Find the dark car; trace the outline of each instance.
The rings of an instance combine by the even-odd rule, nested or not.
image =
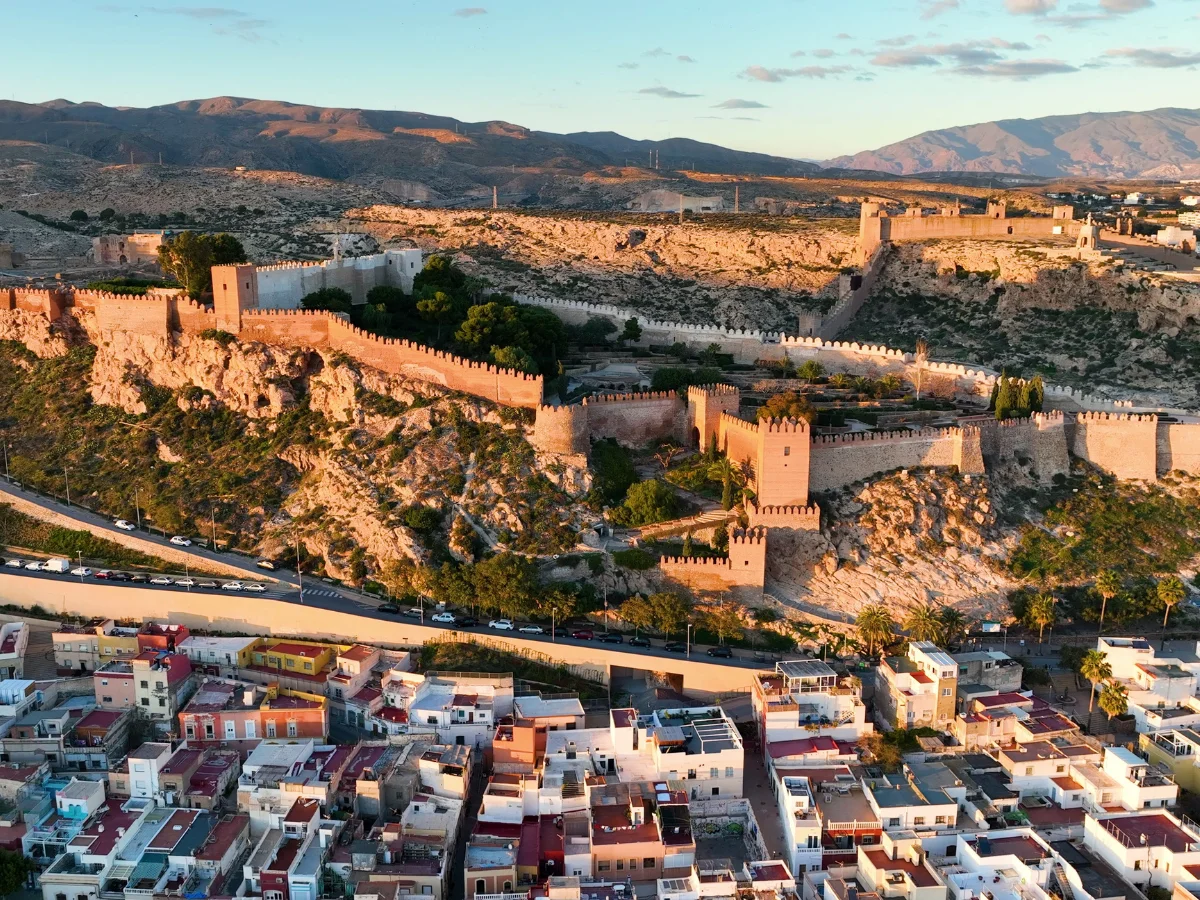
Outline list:
[[[465,616],[457,619],[456,623],[456,627],[465,628],[475,627],[479,625],[479,621],[477,618],[470,616]]]
[[[112,572],[109,576],[109,580],[114,581],[122,582],[131,580],[131,577],[127,574],[123,572]],[[144,579],[148,582],[148,577]]]
[[[582,629],[580,630],[571,631],[571,637],[580,640],[593,640],[595,636],[591,630]]]
[[[733,658],[733,653],[730,647],[723,646],[709,647],[706,654],[711,657],[726,658]]]
[[[686,644],[675,641],[668,642],[663,645],[663,649],[668,652],[677,653],[685,653],[687,650]]]
[[[395,615],[401,612],[400,608],[394,604],[383,604],[377,607],[377,611],[381,613]]]
[[[635,636],[628,641],[628,646],[635,647],[648,648],[652,646],[651,641],[645,638]]]
[[[147,575],[139,573],[135,573],[128,576],[128,580],[132,583],[148,583],[150,579]],[[114,580],[122,580],[122,578],[114,578]]]
[[[218,582],[214,580],[209,579],[197,582],[196,587],[210,589],[218,589],[220,586]]]
[[[617,644],[624,644],[624,639],[622,634],[613,632],[607,632],[597,636],[597,640],[604,643]]]
[[[263,559],[259,559],[255,564],[258,568],[271,571],[275,571],[278,567],[274,561],[265,558]]]

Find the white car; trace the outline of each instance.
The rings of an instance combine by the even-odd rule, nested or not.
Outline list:
[[[258,593],[265,592],[267,588],[263,583],[248,583],[244,585],[243,590],[250,592],[256,592]]]
[[[173,583],[178,586],[190,587],[195,586],[195,580],[188,578],[184,578],[182,579],[176,579]]]
[[[22,560],[18,559],[11,559],[5,562],[5,567],[12,568],[22,568],[24,564]]]
[[[76,567],[71,570],[70,574],[77,577],[90,577],[94,572],[88,567]]]
[[[429,618],[433,622],[447,624],[453,624],[456,620],[454,615],[448,612],[441,612],[433,615]]]
[[[156,585],[172,585],[172,579],[165,576],[157,576],[150,579],[150,583]]]
[[[527,624],[519,627],[520,632],[528,634],[543,634],[544,630],[542,626],[534,624]]]
[[[136,530],[136,526],[124,519],[117,519],[114,524],[118,529],[129,531],[133,531]]]
[[[40,571],[43,567],[43,563],[40,561],[32,561],[24,565],[24,569],[30,571]]]
[[[234,591],[242,591],[244,587],[243,583],[236,581],[230,581],[221,585],[221,590]]]
[[[514,630],[515,627],[512,621],[507,619],[490,620],[487,627],[499,630]]]
[[[178,546],[186,547],[191,545],[191,540],[183,536],[176,535],[169,538],[169,543]]]

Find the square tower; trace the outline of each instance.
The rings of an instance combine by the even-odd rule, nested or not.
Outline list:
[[[807,422],[787,419],[759,421],[759,436],[758,457],[755,462],[755,476],[758,506],[808,506],[811,432]]]
[[[258,288],[256,267],[251,264],[215,266],[211,268],[214,309],[217,328],[236,335],[241,332],[241,315],[244,310],[258,308]]]

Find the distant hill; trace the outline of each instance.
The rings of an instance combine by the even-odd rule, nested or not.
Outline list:
[[[461,183],[475,181],[474,175],[492,167],[536,167],[576,174],[626,163],[646,165],[650,149],[657,149],[663,168],[680,168],[686,163],[705,170],[738,174],[805,174],[819,169],[816,165],[680,139],[657,142],[634,141],[612,133],[564,135],[537,132],[504,121],[470,122],[416,112],[330,108],[228,96],[148,108],[116,108],[59,99],[37,104],[0,100],[0,139],[46,143],[107,163],[152,162],[199,166],[236,166],[282,170],[334,179],[379,177],[421,180],[435,170],[441,178],[454,174]]]
[[[901,175],[951,171],[1023,174],[1053,178],[1067,176],[1105,178],[1161,178],[1200,177],[1200,110],[1167,108],[1143,112],[1089,113],[1029,119],[1011,119],[930,131],[877,149],[827,161],[824,165],[849,169],[872,169]]]

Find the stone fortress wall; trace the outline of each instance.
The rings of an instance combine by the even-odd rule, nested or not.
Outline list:
[[[660,557],[659,568],[665,578],[692,591],[732,592],[736,595],[760,600],[765,581],[768,538],[765,529],[751,528],[747,530],[736,529],[730,534],[728,558],[678,557]]]
[[[978,427],[967,426],[951,428],[923,428],[919,430],[857,433],[816,436],[813,441],[809,485],[812,491],[821,492],[834,490],[883,472],[906,468],[957,466],[962,474],[981,474],[985,472]]]
[[[299,299],[310,293],[327,288],[339,288],[347,291],[356,305],[365,303],[367,294],[373,287],[387,285],[399,287],[407,293],[412,292],[414,278],[423,269],[422,252],[416,249],[389,250],[376,254],[309,262],[299,261],[255,267],[257,309],[295,309]]]

